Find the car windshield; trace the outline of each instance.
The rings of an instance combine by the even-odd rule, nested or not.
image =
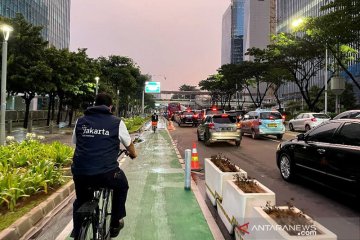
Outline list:
[[[213,118],[213,122],[216,123],[225,124],[236,123],[236,117],[232,116],[225,116],[227,117],[221,116],[214,116]]]
[[[282,115],[278,112],[264,112],[260,113],[260,119],[282,119]]]
[[[314,119],[315,118],[326,119],[330,118],[328,115],[324,114],[313,114]]]

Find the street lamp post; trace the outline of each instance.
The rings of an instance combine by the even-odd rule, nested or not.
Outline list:
[[[325,95],[324,110],[325,114],[327,114],[327,110],[328,106],[327,101],[327,94],[328,86],[327,82],[328,74],[327,68],[328,62],[328,50],[326,45],[325,54],[325,69],[324,76],[325,80],[324,78],[325,90]]]
[[[95,77],[96,85],[96,97],[98,94],[98,85],[100,77],[99,79],[99,77]]]
[[[7,42],[9,38],[10,33],[13,29],[13,28],[7,25],[3,25],[2,24],[1,29],[3,33],[4,39],[2,46],[2,65],[1,86],[1,111],[0,132],[0,145],[5,145],[5,124],[6,104],[6,87],[7,67]]]

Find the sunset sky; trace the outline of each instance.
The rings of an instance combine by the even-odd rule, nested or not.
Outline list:
[[[155,75],[152,80],[161,82],[163,90],[177,90],[181,84],[198,85],[199,81],[205,79],[208,75],[216,73],[216,69],[220,67],[221,57],[221,34],[222,16],[231,0],[105,0],[101,1],[95,0],[76,0],[71,2],[71,40],[70,49],[74,51],[78,48],[87,48],[89,56],[96,58],[100,56],[118,55],[131,57],[139,66],[143,74]]]

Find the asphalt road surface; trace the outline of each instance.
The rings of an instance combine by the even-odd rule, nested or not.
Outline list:
[[[288,183],[283,180],[276,165],[275,152],[279,141],[271,137],[254,140],[249,136],[245,135],[242,140],[240,147],[236,147],[234,143],[214,143],[208,147],[202,142],[197,142],[196,128],[189,126],[180,127],[176,126],[176,129],[170,132],[183,158],[185,149],[191,149],[194,142],[197,143],[197,149],[199,156],[200,165],[203,166],[204,159],[220,153],[229,158],[234,163],[247,172],[250,177],[255,178],[276,193],[276,197],[277,205],[285,205],[291,198],[295,198],[295,206],[302,210],[307,214],[336,234],[340,240],[351,240],[360,239],[360,203],[358,203],[352,198],[340,194],[308,181],[301,179],[295,183]],[[204,174],[194,174],[197,184],[205,198]],[[294,138],[296,133],[286,133],[283,140]],[[217,214],[213,207],[208,204],[209,208],[215,217]],[[225,239],[232,239],[228,234],[224,233]],[[219,223],[220,228],[223,229],[222,224]]]

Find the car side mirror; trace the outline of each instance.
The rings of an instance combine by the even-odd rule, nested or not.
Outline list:
[[[305,134],[303,133],[297,135],[297,140],[300,141],[306,141]]]

